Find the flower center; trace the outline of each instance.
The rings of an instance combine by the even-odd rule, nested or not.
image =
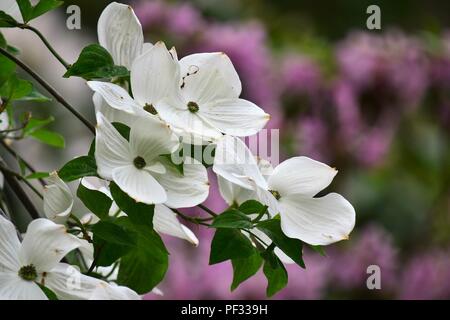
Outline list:
[[[143,158],[139,156],[137,157],[133,160],[133,163],[136,168],[141,169],[145,167],[146,166],[146,162],[145,162],[144,158]]]
[[[187,106],[189,111],[193,113],[195,113],[199,111],[199,107],[197,103],[195,102],[189,101],[191,102],[188,102]]]
[[[157,112],[153,105],[152,104],[148,104],[146,103],[144,107],[142,108],[146,111],[154,115],[158,114],[157,113]]]
[[[19,270],[18,275],[23,279],[28,281],[32,281],[36,279],[37,277],[37,272],[35,267],[33,266],[35,265],[29,264],[31,265],[24,266]]]
[[[280,193],[278,191],[274,190],[269,190],[269,192],[277,199],[275,200],[279,200],[281,197]]]

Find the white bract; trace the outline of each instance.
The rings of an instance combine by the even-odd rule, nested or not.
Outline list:
[[[166,206],[161,204],[155,205],[153,221],[153,225],[156,232],[180,238],[186,240],[196,246],[197,246],[199,242],[198,239],[189,228],[179,222],[174,212]],[[87,189],[100,191],[112,199],[112,198],[107,181],[94,177],[86,177],[81,180],[81,182]],[[115,202],[113,201],[110,211],[110,215],[114,215],[120,210]],[[188,167],[186,164],[184,168]]]
[[[347,238],[355,223],[355,211],[351,204],[339,194],[331,193],[321,197],[314,196],[330,184],[337,172],[336,170],[324,164],[306,157],[294,157],[283,162],[273,169],[273,172],[264,177],[260,170],[256,161],[248,148],[240,139],[228,136],[224,136],[217,144],[213,170],[218,175],[237,186],[250,191],[249,197],[268,205],[271,216],[280,214],[282,231],[289,237],[298,239],[312,245],[327,245]],[[222,194],[228,202],[243,200],[234,196],[240,193],[222,182],[220,185]]]
[[[38,285],[39,284],[46,286],[56,294],[59,299],[91,299],[96,289],[100,284],[107,287],[110,292],[109,296],[113,296],[125,291],[129,292],[130,289],[118,288],[119,293],[111,293],[118,287],[112,287],[103,281],[82,274],[75,268],[65,263],[60,262],[63,257],[73,250],[83,246],[83,241],[68,233],[65,227],[54,223],[47,219],[37,219],[31,222],[22,243],[20,243],[14,225],[0,214],[0,299],[15,300],[44,300],[48,298]]]
[[[44,212],[47,218],[57,223],[64,224],[68,218],[70,214],[73,207],[74,201],[71,191],[65,182],[58,177],[57,172],[52,172],[49,178],[50,184],[46,186],[45,185],[43,199],[44,208]]]
[[[92,81],[88,82],[89,87],[102,97],[104,101],[99,97],[94,95],[94,102],[97,111],[105,112],[107,117],[111,121],[122,121],[128,125],[130,114],[144,116],[156,113],[179,134],[186,138],[185,142],[200,144],[217,140],[225,133],[240,136],[247,136],[255,134],[264,127],[270,117],[261,108],[246,100],[238,98],[241,92],[241,84],[238,76],[229,58],[223,53],[207,53],[190,55],[178,61],[175,50],[168,51],[164,43],[159,42],[148,49],[132,63],[131,72],[131,87],[134,97],[130,97],[127,91],[118,85],[104,82]],[[109,105],[113,110],[107,110]]]
[[[128,142],[101,113],[97,113],[97,127],[95,156],[99,175],[106,180],[113,181],[125,192],[138,202],[149,204],[160,204],[164,203],[168,206],[175,208],[195,206],[205,200],[209,191],[209,184],[205,167],[199,163],[185,164],[185,171],[183,175],[177,172],[175,168],[168,164],[166,158],[162,156],[171,154],[179,148],[179,141],[165,123],[151,118],[139,118],[131,124],[129,139]]]

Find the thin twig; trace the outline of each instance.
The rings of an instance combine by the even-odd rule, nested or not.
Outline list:
[[[9,175],[13,176],[19,180],[25,183],[36,195],[42,199],[43,199],[43,195],[25,178],[21,175],[7,168],[0,164],[0,170],[3,174],[7,173]]]
[[[40,76],[27,65],[19,59],[14,56],[4,49],[0,47],[0,53],[9,59],[14,62],[30,75],[41,85],[61,104],[74,115],[95,135],[95,126],[86,119],[61,96],[57,91]]]
[[[201,204],[200,204],[197,206],[209,214],[214,217],[218,215],[217,214],[207,207]]]
[[[212,219],[208,218],[204,218],[206,219],[192,217],[185,215],[179,211],[175,209],[170,209],[172,210],[178,215],[185,220],[193,223],[206,226],[211,226],[203,221],[208,221]]]
[[[16,151],[6,144],[4,140],[0,140],[0,143],[6,151],[12,155],[15,158],[23,163],[27,169],[33,173],[36,173],[37,171],[31,164],[18,155]],[[44,188],[46,185],[45,181],[41,178],[38,179],[38,180]]]
[[[25,24],[19,26],[19,28],[29,30],[33,32],[40,38],[43,43],[58,61],[67,69],[68,69],[70,65],[62,58],[50,44],[47,40],[39,30],[29,25]]]

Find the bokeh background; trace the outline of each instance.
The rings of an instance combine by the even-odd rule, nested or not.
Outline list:
[[[309,156],[338,168],[339,174],[329,189],[341,193],[351,201],[357,212],[356,227],[349,240],[327,247],[325,256],[305,250],[306,270],[288,266],[289,284],[274,299],[349,299],[353,298],[432,299],[450,299],[450,3],[442,1],[376,1],[354,0],[337,1],[205,0],[181,1],[136,0],[127,2],[133,6],[142,23],[147,42],[162,40],[169,46],[175,45],[180,56],[199,51],[223,51],[230,56],[242,80],[244,97],[256,103],[273,115],[268,128],[281,128],[281,159],[296,155]],[[180,240],[165,238],[170,252],[170,266],[166,279],[159,287],[164,293],[163,297],[148,295],[148,299],[264,299],[266,282],[261,272],[230,294],[232,268],[228,262],[208,267],[211,231],[191,226],[200,239],[200,247],[194,248]],[[34,25],[40,29],[66,60],[74,62],[83,47],[96,41],[96,20],[109,1],[68,1],[57,11],[38,19]],[[58,105],[46,104],[17,106],[16,113],[30,109],[35,116],[53,114],[56,118],[53,128],[65,136],[67,148],[56,150],[29,141],[15,143],[20,152],[41,171],[56,169],[75,156],[86,153],[91,139],[83,126]],[[23,58],[43,75],[89,118],[94,121],[92,94],[82,80],[61,78],[63,70],[34,36],[24,30],[4,32],[9,42],[21,49]],[[381,8],[382,31],[366,30],[366,7],[377,3]],[[65,8],[72,3],[81,7],[82,30],[67,30]],[[381,269],[381,290],[368,290],[366,286],[368,265],[378,265]],[[212,189],[207,205],[218,211],[225,209],[212,176]],[[196,215],[202,214],[193,209],[186,212]]]

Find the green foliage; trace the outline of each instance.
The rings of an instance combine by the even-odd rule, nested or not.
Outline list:
[[[112,57],[106,49],[97,44],[92,44],[83,49],[77,61],[73,65],[72,64],[64,75],[67,78],[72,76],[81,77],[87,80],[96,79],[110,79],[118,77],[126,77],[129,75],[129,71],[124,67],[115,65]]]
[[[240,284],[248,279],[257,273],[260,268],[262,264],[263,260],[256,249],[253,254],[245,258],[232,259],[233,273],[233,280],[231,286],[231,291],[235,290]]]
[[[18,26],[19,24],[14,18],[7,14],[3,11],[0,11],[0,28],[9,28]]]
[[[51,131],[44,129],[39,129],[30,134],[29,136],[41,142],[57,148],[64,148],[65,146],[65,142],[64,138],[61,134]]]
[[[37,179],[41,179],[49,177],[51,175],[47,172],[35,172],[26,176],[25,179],[30,180]]]
[[[19,79],[15,73],[12,73],[6,81],[5,80],[0,88],[0,96],[4,98],[8,101],[16,100],[24,97],[28,95],[33,91],[33,87],[32,83],[26,80]]]
[[[248,200],[241,204],[238,209],[239,209],[240,212],[250,215],[251,214],[258,214],[263,213],[267,210],[267,206],[266,206],[255,200]]]
[[[227,260],[232,259],[246,258],[254,254],[254,247],[251,242],[240,230],[224,228],[216,230],[214,237],[211,243],[211,249],[209,261],[210,265],[222,262]]]
[[[257,228],[265,233],[273,242],[273,243],[301,267],[305,269],[305,265],[302,256],[302,250],[303,244],[300,240],[287,237],[282,231],[280,223],[280,219],[274,219],[262,221],[257,224]]]
[[[226,211],[214,218],[213,222],[210,227],[219,228],[252,228],[253,226],[248,216],[238,210],[234,209],[231,209]]]
[[[109,211],[112,204],[112,200],[108,196],[101,192],[97,190],[92,190],[87,188],[80,182],[77,192],[77,196],[90,211],[94,214],[101,219],[106,219],[109,215]]]
[[[17,0],[18,5],[20,9],[22,17],[25,23],[26,23],[60,6],[64,3],[63,1],[53,0],[40,0],[34,7],[29,0]]]
[[[90,156],[80,156],[70,161],[63,166],[58,172],[59,177],[64,181],[68,182],[88,176],[97,176],[97,168],[95,158]]]
[[[287,285],[288,281],[288,275],[286,270],[283,264],[278,257],[274,254],[273,250],[268,250],[265,255],[265,260],[263,270],[264,274],[267,278],[268,284],[266,291],[266,294],[269,298],[282,289]]]

